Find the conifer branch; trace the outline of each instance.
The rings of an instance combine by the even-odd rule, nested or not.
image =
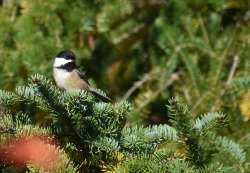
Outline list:
[[[160,143],[167,140],[174,141],[178,140],[178,138],[177,133],[175,129],[169,126],[165,125],[162,125],[158,126],[154,126],[146,128],[138,127],[136,126],[132,128],[125,128],[123,131],[122,143],[123,150],[133,153],[141,153],[141,152],[145,153],[150,153],[154,151],[155,147]],[[143,145],[140,144],[144,143],[143,144]]]
[[[207,130],[212,129],[217,126],[218,126],[217,122],[222,119],[226,117],[225,116],[223,113],[216,112],[214,113],[208,113],[204,115],[200,118],[197,118],[194,123],[194,128],[199,131],[200,134],[204,134],[202,133],[209,131]]]

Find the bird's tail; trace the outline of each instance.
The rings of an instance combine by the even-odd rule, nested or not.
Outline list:
[[[90,88],[89,91],[95,96],[99,99],[104,102],[112,102],[112,100],[108,97],[102,94],[95,89]]]

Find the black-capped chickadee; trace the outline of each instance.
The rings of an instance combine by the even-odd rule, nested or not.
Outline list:
[[[64,50],[57,54],[54,61],[53,68],[53,74],[55,81],[58,86],[59,87],[65,89],[66,91],[75,90],[85,90],[90,92],[94,95],[99,99],[105,102],[111,102],[111,99],[99,93],[93,88],[90,86],[87,78],[85,74],[80,72],[78,68],[75,63],[75,56],[73,52],[68,50]]]

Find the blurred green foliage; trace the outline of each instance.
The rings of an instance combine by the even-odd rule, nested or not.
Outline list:
[[[191,108],[191,112],[196,116],[205,112],[222,111],[229,116],[229,124],[223,133],[229,134],[246,146],[250,145],[249,131],[249,122],[242,121],[250,116],[250,108],[248,113],[244,113],[240,110],[240,106],[250,107],[248,90],[250,86],[249,78],[250,72],[250,0],[188,0],[184,1],[176,0],[85,0],[46,0],[2,0],[0,10],[0,61],[1,65],[0,72],[0,87],[5,89],[12,90],[18,85],[24,83],[29,75],[36,73],[40,73],[52,78],[51,72],[53,59],[57,52],[63,49],[71,49],[77,54],[79,66],[96,82],[97,86],[105,90],[116,100],[128,99],[134,104],[134,110],[128,118],[130,124],[143,124],[168,123],[168,114],[165,106],[170,97],[177,96],[183,97],[185,101]],[[246,98],[244,103],[242,98]]]

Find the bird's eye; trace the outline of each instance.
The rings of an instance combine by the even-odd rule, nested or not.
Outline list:
[[[66,59],[73,60],[75,59],[75,57],[70,55],[69,54],[66,58]]]

